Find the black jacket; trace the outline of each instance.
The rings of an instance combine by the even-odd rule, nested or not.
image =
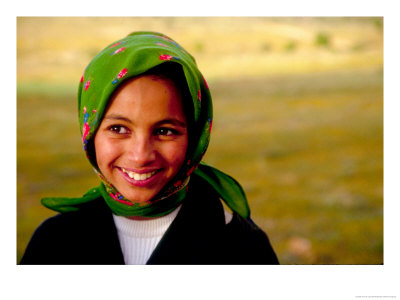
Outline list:
[[[244,219],[234,213],[231,223],[226,224],[222,205],[216,194],[200,179],[196,179],[188,193],[177,216],[153,252],[147,264],[167,264],[171,265],[182,264],[278,264],[278,260],[265,233],[252,222]],[[20,264],[125,264],[111,212],[103,199],[99,199],[83,204],[78,211],[59,214],[44,221],[35,232],[21,260]]]

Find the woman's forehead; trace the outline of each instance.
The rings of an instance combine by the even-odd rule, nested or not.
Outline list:
[[[120,87],[111,100],[110,105],[106,113],[106,117],[111,114],[117,114],[134,119],[143,119],[154,120],[166,118],[174,118],[180,120],[185,120],[186,118],[183,108],[181,94],[178,88],[172,80],[162,78],[152,75],[147,75],[134,78],[128,81],[124,85]]]

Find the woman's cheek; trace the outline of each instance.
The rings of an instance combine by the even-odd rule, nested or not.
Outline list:
[[[120,143],[118,143],[118,141],[108,138],[103,134],[96,137],[95,144],[97,162],[99,166],[103,166],[104,167],[106,166],[116,159],[119,155],[121,151],[120,149],[121,147]]]
[[[184,138],[180,139],[175,143],[168,149],[168,157],[170,157],[170,161],[173,161],[175,165],[175,168],[179,169],[184,162],[184,160],[186,156],[186,152],[188,144],[187,142],[187,138]]]

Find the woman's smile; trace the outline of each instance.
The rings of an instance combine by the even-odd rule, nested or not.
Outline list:
[[[147,179],[153,176],[157,171],[145,172],[137,172],[126,170],[125,168],[121,168],[121,169],[125,175],[126,173],[129,177],[130,178],[135,180],[136,181],[142,181]]]
[[[146,202],[155,197],[175,176],[181,168],[185,160],[188,141],[188,135],[186,118],[183,109],[181,95],[177,87],[171,79],[154,75],[144,75],[130,80],[121,86],[114,95],[107,110],[94,140],[97,164],[100,170],[107,180],[127,199],[133,202]]]
[[[150,172],[140,173],[127,170],[123,168],[117,168],[122,174],[122,175],[126,181],[130,184],[134,186],[141,187],[148,187],[150,188],[153,184],[157,183],[157,179],[162,175],[162,169],[155,170]]]

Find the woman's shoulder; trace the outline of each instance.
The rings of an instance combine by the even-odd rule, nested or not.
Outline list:
[[[107,208],[103,200],[100,198],[79,206],[77,211],[60,213],[45,220],[35,231],[29,243],[21,260],[20,264],[85,264],[100,263],[105,264],[108,262],[99,258],[109,252],[118,252],[119,245],[117,236],[111,213]]]
[[[184,236],[192,236],[194,240],[193,244],[211,245],[209,253],[210,261],[219,264],[278,264],[279,262],[266,233],[250,219],[246,219],[234,212],[231,214],[225,211],[219,195],[201,179],[197,178],[192,182],[193,190],[186,202],[184,203],[175,225],[179,223],[181,229],[176,228],[175,231],[184,231],[188,233]],[[203,249],[202,255],[206,258],[208,251]],[[193,232],[197,234],[189,234]]]
[[[76,210],[67,212],[59,213],[55,215],[50,217],[42,222],[36,230],[35,233],[40,233],[42,234],[56,232],[61,233],[75,233],[74,229],[81,231],[85,229],[89,229],[91,226],[91,224],[97,224],[99,218],[103,218],[108,215],[111,216],[109,211],[103,199],[99,197],[98,199],[85,203],[80,204],[76,206]]]
[[[279,264],[278,259],[273,249],[268,236],[261,228],[250,219],[246,219],[233,212],[232,219],[225,227],[225,243],[231,250],[232,255],[231,260],[238,264]],[[234,255],[239,254],[241,255]]]

